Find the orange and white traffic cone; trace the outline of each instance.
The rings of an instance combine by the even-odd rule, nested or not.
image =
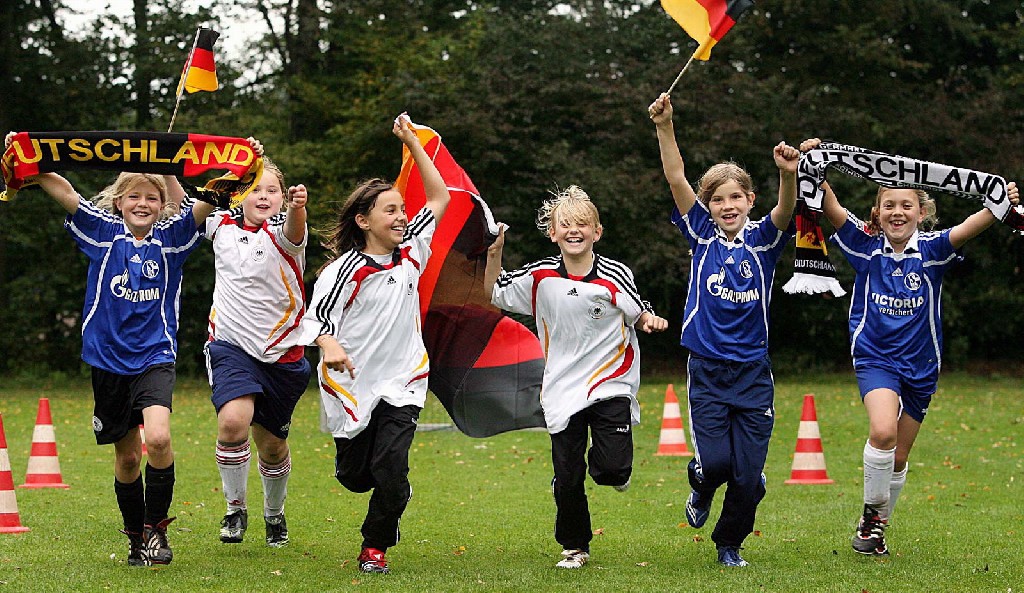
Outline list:
[[[146,442],[144,425],[140,423],[139,427],[139,431],[141,440],[141,449],[142,455],[147,455],[148,453]]]
[[[40,398],[36,422],[24,484],[18,487],[25,488],[70,488],[62,480],[56,446],[55,435],[48,398]]]
[[[667,385],[658,450],[654,455],[659,456],[687,456],[692,455],[688,448],[682,422],[679,403],[672,384]]]
[[[7,445],[2,422],[2,416],[0,416],[0,533],[19,533],[29,531],[27,527],[21,526],[14,487],[12,473],[7,450]]]
[[[835,483],[827,474],[819,427],[817,420],[813,394],[805,394],[804,400],[790,480],[785,480],[785,484],[830,484]]]

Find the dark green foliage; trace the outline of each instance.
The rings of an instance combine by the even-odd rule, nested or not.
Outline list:
[[[390,121],[401,110],[438,130],[500,219],[512,225],[505,256],[509,267],[551,254],[555,248],[533,227],[534,212],[549,191],[577,183],[599,206],[606,229],[597,251],[631,265],[641,291],[672,324],[666,333],[644,338],[645,367],[679,366],[683,354],[677,345],[689,265],[685,240],[667,221],[671,202],[645,106],[668,87],[696,45],[654,2],[402,0],[321,3],[314,0],[239,0],[234,7],[250,20],[277,22],[274,33],[251,37],[240,57],[218,52],[219,91],[186,96],[174,129],[260,138],[292,182],[308,185],[312,227],[323,226],[360,178],[397,175],[402,146],[390,133]],[[778,174],[769,154],[774,143],[815,136],[1024,179],[1024,13],[1014,0],[898,0],[882,3],[783,1],[756,4],[705,62],[693,64],[673,94],[677,132],[691,182],[716,161],[734,160],[751,172],[759,195],[753,216],[764,217],[776,200]],[[133,58],[134,24],[103,15],[85,30],[69,35],[32,1],[4,2],[0,47],[0,122],[8,129],[129,129],[149,115],[154,129],[165,127],[184,55],[200,22],[238,36],[238,19],[225,12],[188,14],[170,0],[148,0],[150,51]],[[43,366],[77,371],[78,328],[63,325],[80,312],[85,265],[60,227],[60,214],[41,194],[26,192],[16,204],[0,204],[0,372]],[[967,261],[946,280],[944,306],[947,367],[1015,356],[1024,344],[1023,242],[998,225],[967,246]],[[792,252],[782,259],[772,303],[772,353],[780,370],[848,365],[847,300],[788,296],[779,290],[791,274]],[[206,248],[194,254],[186,270],[182,299],[181,368],[198,368],[213,278],[212,258]],[[844,205],[866,217],[876,188],[834,173],[832,181]],[[940,229],[958,223],[979,205],[939,195]],[[324,257],[314,237],[307,254],[310,285]],[[151,80],[149,110],[138,111],[137,80]],[[83,175],[73,179],[84,195],[110,181]],[[833,249],[842,280],[848,288],[851,272]],[[61,23],[66,9],[57,1],[54,19]]]

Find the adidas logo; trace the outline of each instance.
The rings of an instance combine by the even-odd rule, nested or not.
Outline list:
[[[142,261],[139,255],[138,254],[134,254],[130,260],[131,264],[132,263],[140,264]]]
[[[389,285],[393,285],[397,283],[395,279],[391,276],[390,275],[386,284]]]
[[[765,416],[769,417],[773,417],[773,412],[772,408],[768,408],[764,413]]]
[[[896,277],[901,277],[905,276],[901,268],[897,268],[896,270],[892,272],[891,276]]]
[[[727,264],[734,264],[735,262],[732,256],[730,255],[724,263]]]
[[[249,242],[249,237],[244,235],[239,238],[239,242],[243,244],[248,244]]]
[[[567,296],[579,296],[577,291],[574,286],[569,292],[568,290]]]

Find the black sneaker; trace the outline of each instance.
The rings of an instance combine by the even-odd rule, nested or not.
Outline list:
[[[126,563],[130,566],[148,566],[150,563],[147,554],[145,543],[143,538],[143,534],[130,532],[123,530],[119,531],[129,537],[129,552]]]
[[[268,546],[277,548],[284,546],[289,543],[288,530],[284,513],[273,516],[265,516],[266,530],[266,542]]]
[[[693,489],[690,494],[685,504],[685,512],[687,521],[692,528],[701,528],[706,522],[709,516],[714,495],[714,491],[703,493]]]
[[[247,510],[242,509],[228,512],[222,520],[220,532],[220,540],[225,543],[241,543],[247,528]]]
[[[167,539],[167,526],[176,519],[172,517],[163,519],[155,525],[145,525],[143,537],[145,541],[146,553],[150,563],[156,565],[169,565],[173,558],[173,554]]]
[[[867,555],[884,556],[890,555],[883,535],[887,524],[880,516],[879,511],[870,505],[865,504],[863,514],[851,542],[853,548],[856,552]]]
[[[722,546],[717,548],[719,564],[730,567],[744,567],[750,564],[742,558],[739,553],[739,547],[733,546]]]

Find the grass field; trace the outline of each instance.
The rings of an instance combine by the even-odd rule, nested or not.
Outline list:
[[[632,488],[626,493],[588,486],[595,531],[591,563],[577,572],[553,568],[560,549],[552,537],[554,506],[550,493],[549,440],[545,432],[521,431],[478,440],[445,430],[417,433],[411,456],[414,497],[402,521],[403,542],[388,552],[391,575],[361,575],[355,563],[368,495],[349,494],[333,478],[333,441],[318,431],[318,395],[312,391],[301,401],[292,428],[293,467],[287,509],[292,544],[272,550],[263,543],[259,478],[253,466],[249,489],[253,519],[244,544],[221,545],[216,534],[225,508],[214,459],[215,417],[202,383],[179,381],[172,424],[177,480],[170,537],[176,558],[171,566],[149,569],[128,568],[124,561],[127,548],[112,490],[112,448],[95,446],[91,430],[91,391],[87,381],[50,381],[42,387],[8,381],[0,389],[0,405],[15,484],[23,483],[39,396],[51,398],[62,475],[70,490],[16,489],[21,522],[32,530],[23,534],[0,534],[0,591],[180,591],[269,592],[344,590],[391,591],[871,591],[1024,591],[1024,449],[1021,445],[1024,410],[1021,379],[944,376],[911,461],[911,473],[887,537],[894,554],[886,560],[859,556],[850,549],[849,538],[861,506],[861,453],[867,425],[851,374],[779,382],[776,426],[767,467],[768,495],[760,507],[755,533],[746,542],[744,555],[751,567],[727,570],[717,565],[710,533],[723,497],[718,495],[708,526],[698,531],[685,525],[686,457],[656,457],[666,383],[644,382],[640,396],[644,417],[637,430]],[[804,393],[814,393],[828,471],[834,486],[787,485]],[[447,422],[443,409],[431,397],[420,424]]]

